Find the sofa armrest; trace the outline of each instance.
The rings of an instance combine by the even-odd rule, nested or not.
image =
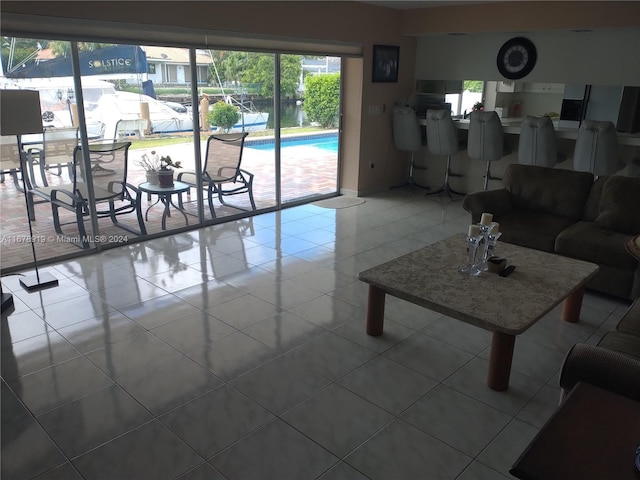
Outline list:
[[[474,192],[466,195],[463,202],[463,208],[472,214],[472,223],[479,223],[483,212],[492,213],[495,217],[499,217],[512,211],[512,205],[509,191],[503,188],[498,189]]]
[[[564,393],[568,393],[580,380],[640,402],[640,383],[638,379],[640,375],[640,359],[601,347],[584,344],[576,344],[569,351],[565,358],[560,375],[560,385]]]

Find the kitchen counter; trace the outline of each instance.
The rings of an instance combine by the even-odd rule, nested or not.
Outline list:
[[[520,133],[522,118],[516,117],[501,118],[504,133],[515,135],[519,135]],[[640,132],[631,134],[618,132],[617,135],[619,145],[640,146]],[[556,132],[556,136],[560,139],[571,139],[575,140],[579,129],[570,127],[559,127],[557,121],[553,121]],[[453,120],[459,130],[469,130],[469,119]],[[418,121],[421,126],[426,126],[426,119],[422,118]]]

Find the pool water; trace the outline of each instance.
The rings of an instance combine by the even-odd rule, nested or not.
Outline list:
[[[338,152],[338,139],[337,135],[332,136],[298,139],[286,139],[282,140],[282,148],[298,146],[302,146],[313,147],[334,152]],[[255,144],[251,142],[245,142],[245,148],[249,148],[261,150],[274,150],[274,142],[273,140],[266,143],[261,142]]]

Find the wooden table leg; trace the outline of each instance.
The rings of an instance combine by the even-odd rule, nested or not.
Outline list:
[[[506,391],[508,388],[515,341],[515,336],[501,332],[493,332],[489,364],[487,383],[490,389],[498,391]]]
[[[384,318],[385,296],[385,291],[382,289],[372,285],[369,285],[366,324],[366,334],[373,336],[379,336],[383,334]]]
[[[571,323],[575,323],[579,321],[582,303],[586,287],[582,286],[575,291],[571,294],[564,300],[561,315],[561,319]]]

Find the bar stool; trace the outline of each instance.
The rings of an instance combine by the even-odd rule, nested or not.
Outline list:
[[[396,188],[408,185],[428,189],[428,188],[418,184],[414,181],[413,174],[414,170],[421,169],[425,167],[417,167],[414,162],[414,153],[422,149],[422,138],[418,121],[413,108],[406,106],[396,105],[393,111],[393,138],[395,147],[399,150],[411,152],[409,175],[407,182],[394,188]]]
[[[495,111],[473,111],[470,116],[467,150],[469,158],[486,162],[486,169],[484,177],[484,190],[487,190],[489,180],[501,180],[501,178],[491,176],[490,167],[491,162],[499,160],[504,156],[504,135],[500,119]]]
[[[558,161],[558,155],[556,134],[550,117],[536,116],[526,116],[521,126],[518,148],[518,161],[520,164],[550,167],[554,167]]]
[[[597,121],[586,119],[583,120],[579,129],[576,141],[573,158],[574,170],[581,171],[590,172],[596,176],[605,175],[612,175],[621,169],[626,165],[619,159],[618,152],[618,145],[616,129],[613,123],[609,121]]]
[[[435,155],[446,155],[447,159],[444,183],[440,189],[426,194],[429,195],[445,192],[450,198],[452,193],[463,195],[463,193],[453,190],[449,183],[450,177],[461,177],[464,175],[451,173],[451,157],[459,151],[459,144],[458,131],[451,117],[450,111],[442,109],[440,110],[427,110],[426,119],[427,145],[430,152]]]

